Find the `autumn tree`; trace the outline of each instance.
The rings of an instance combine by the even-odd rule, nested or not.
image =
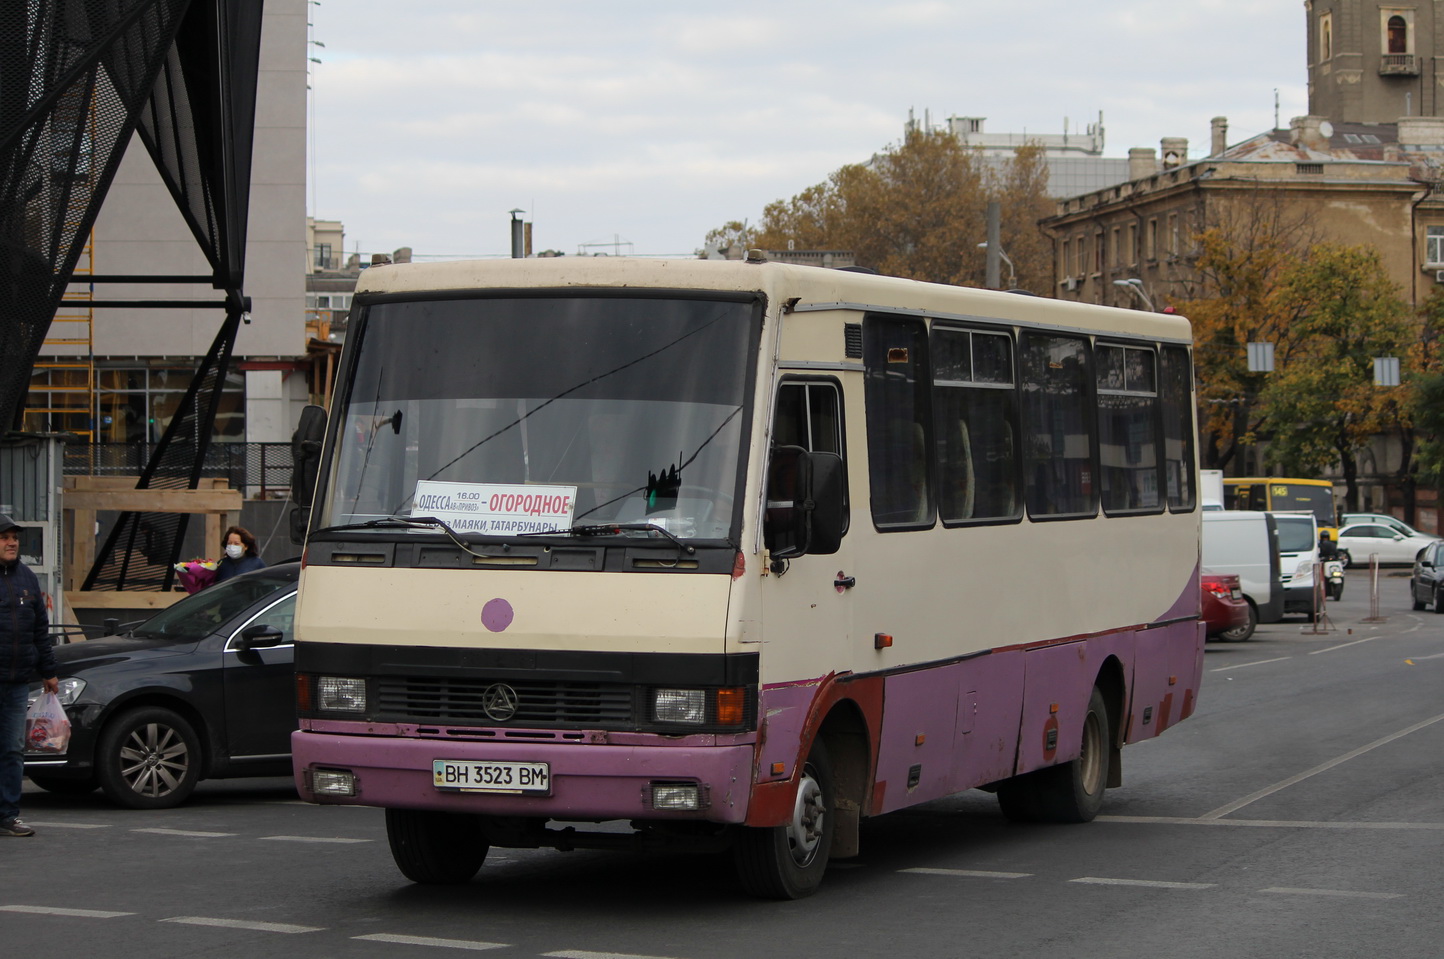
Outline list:
[[[1051,248],[1035,224],[1053,208],[1046,192],[1047,168],[1041,147],[1025,146],[999,170],[990,167],[951,133],[915,131],[868,163],[844,166],[819,183],[790,198],[768,203],[757,226],[746,234],[748,245],[766,249],[829,249],[853,251],[858,263],[891,275],[952,284],[983,285],[986,253],[977,246],[986,236],[985,209],[990,199],[1001,202],[1001,244],[1014,263],[1018,285],[1047,287],[1052,276]],[[741,224],[735,221],[708,234],[709,241],[735,235]]]
[[[1344,476],[1346,509],[1358,507],[1358,453],[1377,435],[1411,430],[1410,405],[1396,388],[1375,385],[1374,358],[1384,356],[1403,358],[1418,335],[1416,323],[1375,248],[1327,243],[1313,246],[1306,257],[1287,270],[1276,293],[1284,312],[1292,315],[1291,326],[1259,399],[1275,427],[1265,456],[1284,475],[1315,476],[1338,466]]]
[[[1300,303],[1283,295],[1285,275],[1304,257],[1316,238],[1307,218],[1266,193],[1215,210],[1207,226],[1196,238],[1195,276],[1185,296],[1171,304],[1193,322],[1202,465],[1223,470],[1239,455],[1243,446],[1255,444],[1268,426],[1267,412],[1257,403],[1267,375],[1247,370],[1247,343],[1266,342],[1288,351]]]

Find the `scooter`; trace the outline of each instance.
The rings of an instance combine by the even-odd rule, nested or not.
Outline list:
[[[1322,562],[1326,595],[1331,599],[1337,601],[1341,599],[1344,582],[1344,562],[1340,559],[1333,559]]]

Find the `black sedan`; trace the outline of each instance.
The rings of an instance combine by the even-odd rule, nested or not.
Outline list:
[[[166,808],[185,802],[201,778],[290,775],[290,734],[295,727],[292,634],[299,563],[285,563],[228,580],[183,599],[123,635],[66,644],[56,647],[61,697],[73,729],[65,755],[26,754],[25,771],[33,783],[52,792],[80,794],[99,786],[111,801],[134,808]]]
[[[1420,550],[1415,560],[1410,582],[1412,608],[1416,611],[1424,610],[1427,605],[1432,605],[1436,613],[1444,613],[1444,542],[1434,542]]]

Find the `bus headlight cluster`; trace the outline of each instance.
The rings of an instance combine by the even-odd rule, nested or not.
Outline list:
[[[316,707],[318,711],[346,713],[364,713],[367,707],[366,682],[363,678],[319,676],[316,680]]]
[[[746,693],[741,686],[717,689],[658,688],[653,691],[652,706],[652,720],[659,723],[672,723],[688,725],[744,726],[746,711]]]

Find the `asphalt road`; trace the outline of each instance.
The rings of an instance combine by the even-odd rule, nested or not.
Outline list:
[[[1385,574],[1380,581],[1380,622],[1370,623],[1366,570],[1351,570],[1343,601],[1329,604],[1325,632],[1297,620],[1261,627],[1250,643],[1209,645],[1199,712],[1158,740],[1124,750],[1124,786],[1110,792],[1099,820],[1080,826],[1016,825],[1003,820],[992,797],[976,791],[864,823],[861,858],[833,866],[818,896],[790,904],[750,900],[737,891],[725,856],[499,850],[469,886],[431,889],[407,883],[390,862],[380,811],[299,804],[285,779],[203,783],[193,803],[171,811],[141,812],[112,808],[98,795],[59,798],[27,787],[24,814],[39,831],[34,839],[0,839],[0,954],[18,959],[202,956],[430,957],[479,950],[500,957],[727,959],[738,956],[1201,957],[1435,957],[1444,956],[1444,616],[1410,611],[1405,577]]]

